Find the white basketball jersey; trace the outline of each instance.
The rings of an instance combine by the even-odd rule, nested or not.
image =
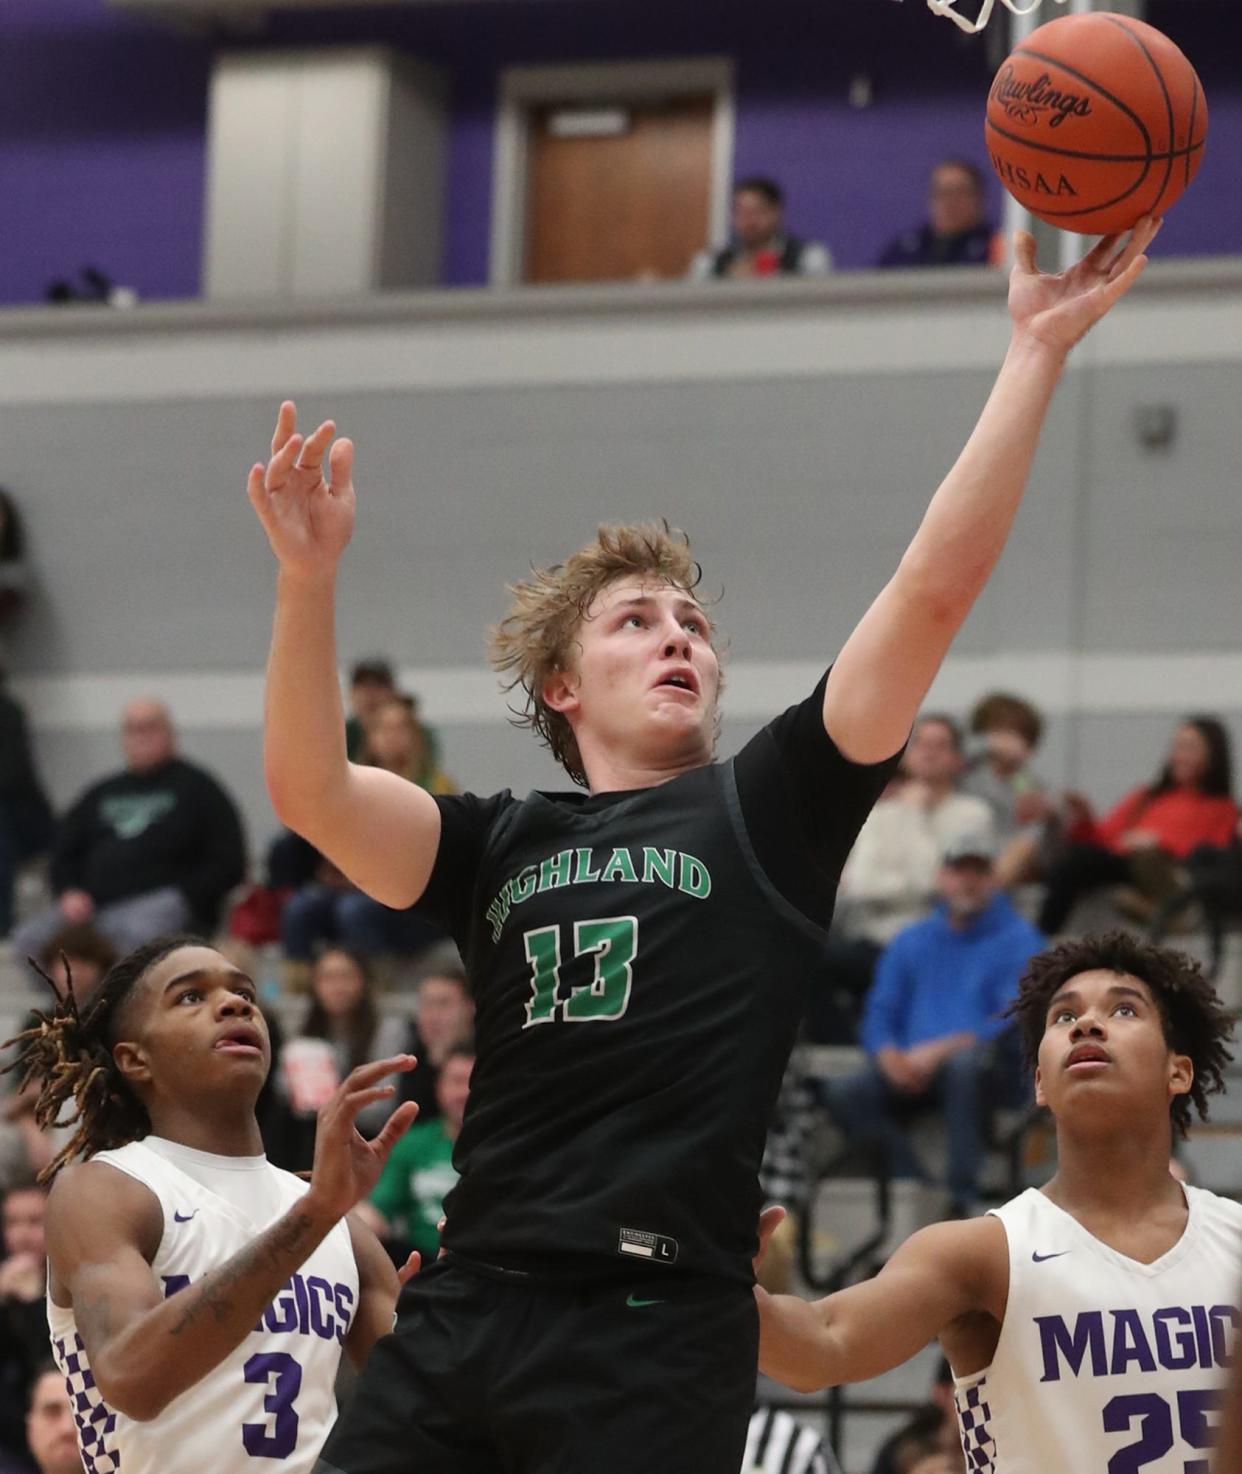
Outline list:
[[[86,1474],[258,1474],[309,1474],[336,1417],[334,1386],[343,1344],[358,1305],[359,1278],[347,1224],[342,1220],[291,1278],[239,1348],[150,1422],[138,1422],[107,1406],[98,1392],[72,1311],[47,1303],[54,1357],[67,1379]],[[165,1227],[152,1269],[168,1298],[217,1268],[283,1215],[307,1189],[307,1183],[269,1164],[265,1158],[230,1158],[201,1153],[155,1137],[94,1156],[147,1186],[160,1201]]]
[[[1239,1313],[1237,1307],[1242,1278],[1242,1206],[1188,1186],[1189,1221],[1180,1242],[1153,1264],[1141,1264],[1106,1246],[1034,1188],[996,1211],[1008,1237],[1010,1277],[1006,1312],[994,1360],[985,1372],[956,1381],[957,1407],[969,1472],[983,1474],[1206,1474]]]

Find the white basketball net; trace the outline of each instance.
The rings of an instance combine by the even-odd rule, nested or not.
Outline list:
[[[968,33],[977,33],[985,27],[991,17],[996,0],[983,0],[977,18],[973,21],[957,12],[956,7],[960,0],[927,0],[928,8],[935,14],[950,19],[960,28]],[[1041,0],[1000,0],[1010,11],[1019,16],[1027,15],[1039,7]],[[1068,0],[1054,0],[1059,4],[1066,4]]]

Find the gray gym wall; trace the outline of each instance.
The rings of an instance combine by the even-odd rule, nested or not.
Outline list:
[[[1007,339],[1003,283],[985,272],[824,282],[392,297],[339,308],[271,311],[195,307],[0,315],[0,475],[25,517],[34,585],[30,605],[8,640],[7,662],[32,713],[40,762],[58,804],[115,763],[119,703],[135,691],[170,695],[188,754],[217,771],[244,804],[256,849],[274,827],[260,772],[259,688],[272,606],[274,564],[243,492],[248,464],[264,456],[278,399],[296,395],[305,425],[330,412],[358,443],[359,525],[340,583],[340,659],[383,651],[411,670],[454,777],[477,791],[558,783],[557,771],[528,734],[511,730],[483,663],[483,629],[504,612],[504,583],[575,548],[600,520],[663,516],[690,531],[738,672],[725,700],[724,752],[730,751],[780,705],[804,692],[893,569],[984,400]],[[961,711],[989,685],[1028,690],[1050,713],[1042,771],[1107,803],[1153,771],[1179,711],[1218,710],[1242,739],[1242,503],[1242,265],[1163,263],[1079,351],[1054,405],[1018,528],[991,585],[959,639],[932,702]],[[1179,426],[1171,448],[1145,450],[1134,431],[1141,406],[1172,406]]]

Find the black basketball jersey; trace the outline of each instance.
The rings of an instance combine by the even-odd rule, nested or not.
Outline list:
[[[462,1177],[446,1201],[445,1248],[475,1260],[541,1274],[594,1274],[646,1265],[750,1280],[760,1199],[758,1172],[768,1123],[812,979],[819,969],[838,876],[858,830],[897,761],[862,767],[846,760],[827,736],[821,719],[825,676],[809,699],[761,730],[734,759],[698,768],[653,788],[622,792],[439,797],[444,832],[423,905],[455,936],[464,957],[476,1005],[477,1062],[455,1161]]]

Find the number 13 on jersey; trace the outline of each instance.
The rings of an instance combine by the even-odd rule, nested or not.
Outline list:
[[[563,994],[561,974],[562,963],[561,926],[555,925],[524,932],[525,955],[532,969],[532,994],[526,1005],[526,1027],[553,1021],[559,1016],[567,1022],[610,1021],[625,1015],[632,987],[632,966],[638,950],[638,918],[628,916],[575,922],[573,926],[573,958],[594,956],[594,974],[591,983],[578,985]]]

